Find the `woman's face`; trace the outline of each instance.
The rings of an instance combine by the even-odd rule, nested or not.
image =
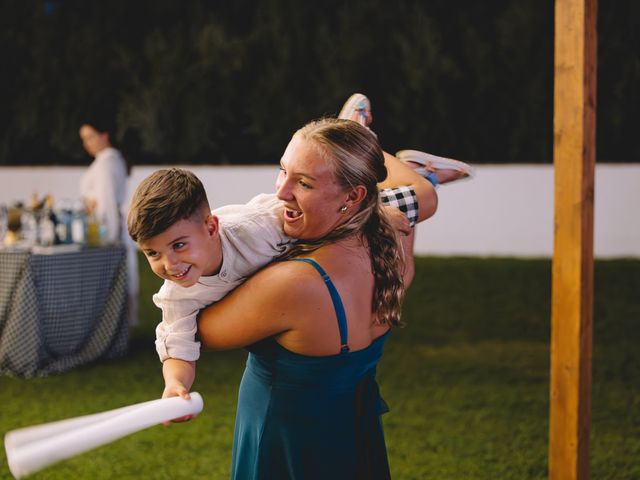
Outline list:
[[[87,124],[85,124],[80,127],[79,133],[84,147],[88,154],[94,157],[102,150],[110,146],[109,138],[109,134],[105,132],[98,132],[95,128]]]
[[[340,211],[343,206],[349,206],[349,192],[340,187],[334,178],[332,166],[319,153],[312,143],[294,136],[290,142],[281,160],[281,170],[276,183],[276,193],[278,198],[284,202],[284,209],[283,213],[285,233],[292,238],[310,240],[322,237],[333,230],[346,219],[346,215]]]

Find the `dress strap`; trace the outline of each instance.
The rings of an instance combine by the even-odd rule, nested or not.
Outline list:
[[[339,293],[328,275],[318,263],[311,259],[307,258],[292,258],[291,261],[301,261],[312,265],[321,275],[329,291],[337,317],[340,336],[341,349],[341,353],[347,352],[349,351],[348,342],[348,334],[345,310]]]

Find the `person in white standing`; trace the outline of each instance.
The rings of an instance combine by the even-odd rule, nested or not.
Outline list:
[[[92,121],[81,126],[79,132],[85,151],[95,159],[82,177],[80,183],[80,194],[84,201],[87,214],[93,214],[106,227],[102,234],[101,241],[107,244],[122,244],[127,247],[127,273],[129,325],[134,326],[137,322],[139,284],[136,246],[130,239],[124,226],[124,213],[122,209],[125,199],[128,175],[126,162],[121,153],[112,145],[109,134],[109,129],[98,121]]]

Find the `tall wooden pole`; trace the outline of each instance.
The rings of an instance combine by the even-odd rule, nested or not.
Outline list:
[[[586,480],[589,476],[589,444],[590,428],[593,292],[593,218],[595,147],[597,6],[596,0],[555,0],[554,142],[555,186],[555,225],[552,279],[549,465],[549,480]]]

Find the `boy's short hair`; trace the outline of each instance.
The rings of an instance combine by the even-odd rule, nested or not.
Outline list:
[[[163,232],[182,219],[188,219],[203,210],[209,213],[209,205],[205,190],[200,180],[191,171],[176,168],[158,170],[143,180],[135,191],[131,203],[127,221],[128,231],[132,239],[137,242],[147,240]]]

